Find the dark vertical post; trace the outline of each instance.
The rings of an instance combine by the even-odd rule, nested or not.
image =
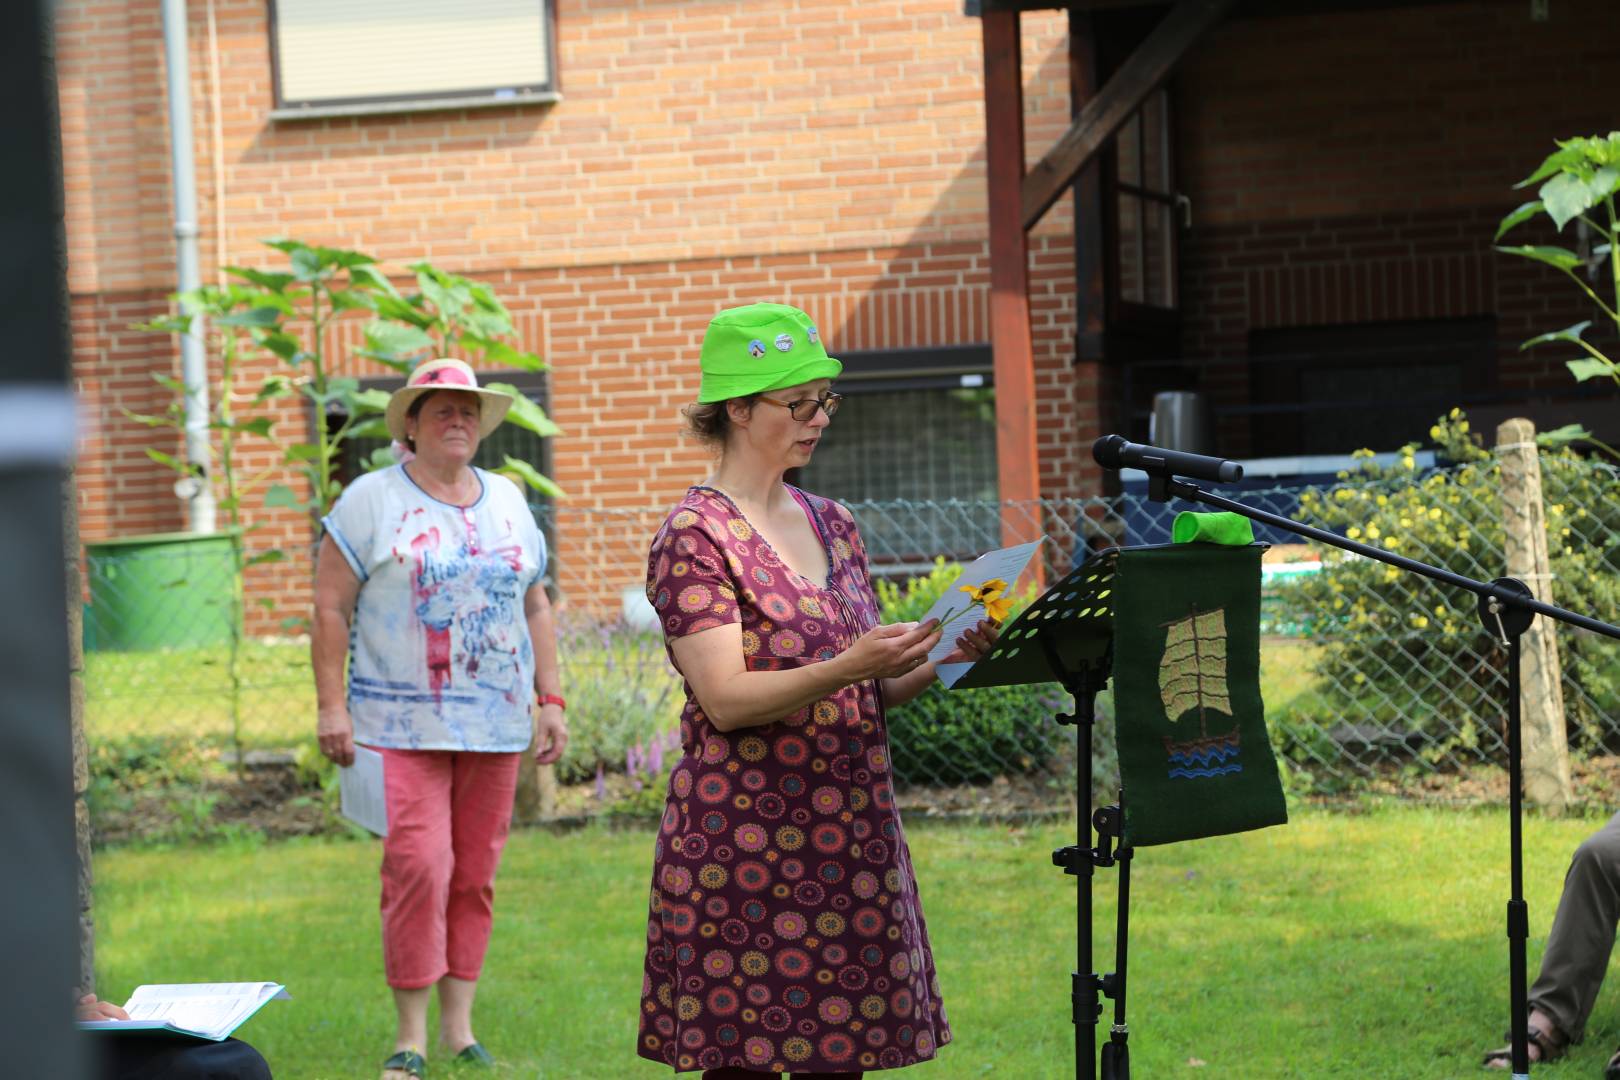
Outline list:
[[[76,1079],[83,1075],[83,1047],[72,1022],[70,992],[78,974],[77,883],[61,498],[74,438],[73,409],[68,380],[69,358],[61,161],[51,0],[22,0],[11,6],[0,78],[9,113],[0,130],[0,157],[15,163],[0,174],[0,340],[5,341],[6,359],[0,366],[0,548],[0,590],[6,614],[0,627],[0,813],[0,1019],[7,1076]]]
[[[1522,633],[1510,628],[1508,632],[1508,729],[1510,808],[1510,898],[1507,909],[1507,933],[1510,943],[1510,1004],[1511,1066],[1514,1077],[1529,1076],[1526,948],[1528,933],[1527,905],[1523,897],[1522,835],[1522,752],[1520,704],[1521,698],[1520,658]]]
[[[1003,502],[1002,543],[1009,545],[1037,539],[1042,533],[1042,519],[1034,504],[1039,497],[1032,334],[1029,313],[1027,242],[1022,219],[1022,187],[1025,163],[1020,14],[1013,10],[987,10],[981,16],[984,62],[986,139],[991,275],[990,317],[995,379],[999,499]]]

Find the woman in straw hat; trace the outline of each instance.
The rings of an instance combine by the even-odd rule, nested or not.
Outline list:
[[[376,749],[384,758],[388,831],[383,847],[381,909],[385,971],[399,1013],[395,1053],[384,1063],[384,1080],[423,1076],[429,996],[438,987],[441,1041],[458,1060],[488,1064],[491,1056],[474,1038],[470,1011],[492,923],[493,880],[509,827],[520,758],[532,740],[538,764],[557,761],[567,741],[551,610],[541,578],[547,548],[517,486],[470,464],[480,441],[498,426],[512,401],[506,394],[480,387],[472,370],[459,359],[438,359],[420,365],[387,404],[387,428],[414,456],[402,464],[362,476],[350,485],[326,519],[316,578],[312,654],[316,678],[321,752],[340,765],[352,764],[356,744]]]
[[[721,312],[710,324],[702,346],[699,402],[685,411],[691,430],[718,453],[711,476],[689,490],[652,539],[647,582],[672,661],[686,679],[687,698],[680,722],[684,754],[673,772],[655,855],[638,1042],[639,1055],[718,1080],[789,1071],[796,1077],[851,1077],[929,1059],[950,1037],[908,850],[893,799],[884,710],[913,698],[934,679],[935,623],[881,625],[864,547],[848,509],[783,483],[786,470],[808,463],[841,401],[829,388],[842,365],[827,355],[815,326],[804,312],[783,305],[757,304]],[[957,642],[953,659],[977,659],[990,649],[996,631],[982,622]]]

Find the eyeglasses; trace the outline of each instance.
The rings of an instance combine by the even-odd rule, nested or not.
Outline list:
[[[793,419],[801,423],[813,420],[818,408],[822,410],[830,420],[836,413],[843,399],[843,395],[830,392],[819,398],[808,398],[791,401],[783,401],[761,395],[759,400],[788,409]]]

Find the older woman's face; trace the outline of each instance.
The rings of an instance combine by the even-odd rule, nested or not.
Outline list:
[[[424,396],[416,416],[406,418],[406,433],[415,441],[415,454],[429,460],[471,461],[479,442],[480,397],[470,392],[457,390],[440,390]]]

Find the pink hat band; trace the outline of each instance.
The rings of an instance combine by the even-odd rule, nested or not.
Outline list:
[[[414,372],[406,385],[414,387],[433,385],[451,385],[469,387],[476,387],[476,381],[470,372],[458,366],[444,365]]]

